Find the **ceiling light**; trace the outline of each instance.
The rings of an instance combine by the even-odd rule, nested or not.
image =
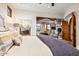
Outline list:
[[[51,3],[52,6],[54,6],[54,3]]]
[[[51,6],[54,6],[54,3],[45,3],[46,4],[51,4]],[[43,3],[39,3],[39,4],[43,4]]]

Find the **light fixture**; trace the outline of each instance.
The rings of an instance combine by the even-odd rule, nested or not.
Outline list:
[[[51,4],[51,6],[54,6],[56,4],[54,3],[45,3],[46,4]],[[39,4],[43,4],[43,3],[39,3]],[[50,8],[49,6],[48,8]]]
[[[51,3],[52,6],[54,6],[54,3]]]

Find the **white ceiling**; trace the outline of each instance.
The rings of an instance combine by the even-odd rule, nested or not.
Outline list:
[[[69,7],[73,5],[76,5],[78,3],[55,3],[55,6],[51,6],[51,4],[49,3],[41,3],[43,4],[35,3],[13,3],[14,7],[17,9],[25,10],[28,11],[37,12],[41,13],[39,12],[45,13],[49,13],[60,14],[64,14]]]

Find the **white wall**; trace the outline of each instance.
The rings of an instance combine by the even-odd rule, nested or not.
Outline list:
[[[63,16],[56,14],[43,13],[40,13],[32,12],[25,10],[27,11],[23,10],[16,10],[16,14],[15,18],[19,20],[21,20],[25,19],[26,20],[30,20],[32,23],[32,30],[31,28],[32,32],[31,30],[31,35],[36,35],[36,16],[46,17],[50,17],[54,18],[52,17],[61,18]]]
[[[36,19],[35,15],[27,12],[16,10],[16,19],[21,20],[27,20],[28,22],[28,20],[32,23],[31,30],[31,35],[36,35]]]
[[[65,19],[65,16],[67,21],[67,17],[66,16],[70,14],[72,12],[74,12],[76,17],[76,48],[79,49],[79,4],[77,5],[72,6],[69,8],[68,9],[65,14],[64,17]]]

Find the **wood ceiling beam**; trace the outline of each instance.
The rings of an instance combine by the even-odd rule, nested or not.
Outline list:
[[[54,18],[52,18],[46,17],[36,17],[36,19],[37,21],[45,19],[49,19],[53,21],[58,19]]]

